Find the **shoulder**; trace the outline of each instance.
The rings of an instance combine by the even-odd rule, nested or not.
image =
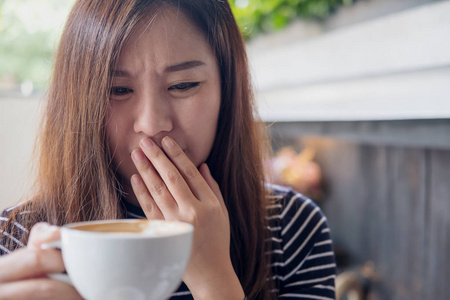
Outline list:
[[[270,204],[268,205],[269,213],[269,219],[276,219],[280,220],[280,225],[284,225],[288,228],[284,228],[284,235],[288,232],[291,227],[297,227],[293,225],[305,224],[305,222],[312,225],[316,225],[326,223],[326,217],[316,203],[310,199],[290,188],[276,185],[271,185],[267,184],[266,187],[268,191],[268,195]]]
[[[267,185],[271,202],[268,207],[269,211],[269,230],[272,241],[272,271],[280,294],[303,290],[311,285],[317,284],[334,286],[335,265],[331,239],[326,217],[317,204],[303,195],[289,188],[273,185]]]
[[[29,230],[24,223],[26,216],[31,213],[27,208],[26,202],[23,202],[11,207],[4,210],[0,213],[0,255],[6,254],[16,249],[21,248],[25,246],[25,241],[29,234]]]

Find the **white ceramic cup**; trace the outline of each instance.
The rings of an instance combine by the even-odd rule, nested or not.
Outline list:
[[[189,224],[175,221],[147,220],[110,220],[75,223],[65,225],[61,227],[61,241],[44,244],[43,248],[51,248],[60,247],[68,276],[61,274],[49,274],[53,278],[73,284],[82,297],[89,300],[110,299],[162,300],[167,298],[179,285],[190,256],[193,236],[193,226]]]

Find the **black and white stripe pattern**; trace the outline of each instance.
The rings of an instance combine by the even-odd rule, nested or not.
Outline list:
[[[317,205],[309,199],[289,189],[277,186],[270,186],[276,198],[277,204],[269,207],[269,231],[272,236],[272,249],[270,254],[272,262],[272,274],[276,289],[275,292],[278,298],[287,299],[335,299],[334,281],[336,272],[336,268],[330,233],[325,217]]]
[[[11,252],[11,247],[7,247],[7,245],[12,246],[13,249],[21,248],[25,246],[21,241],[22,234],[28,235],[29,231],[19,222],[21,221],[12,222],[9,227],[4,232],[3,229],[4,225],[8,222],[9,216],[13,210],[19,207],[24,203],[19,203],[19,204],[4,210],[0,215],[0,255],[7,254]],[[22,215],[31,213],[27,210],[19,212],[18,216],[19,220]]]
[[[271,243],[271,250],[267,253],[271,258],[272,279],[274,283],[273,292],[278,299],[307,299],[330,300],[335,299],[335,289],[334,284],[336,268],[330,233],[325,216],[315,203],[290,189],[278,186],[268,185],[267,187],[274,192],[270,197],[273,204],[268,206],[268,231],[271,237],[266,241]],[[178,290],[172,295],[171,299],[180,300],[193,299],[186,285],[182,283]],[[3,232],[0,247],[0,254],[5,254],[10,252],[4,245],[6,240],[10,239],[19,247],[23,246],[18,239],[7,232]],[[125,204],[127,218],[146,218],[140,208]],[[12,226],[23,234],[28,234],[25,228],[16,221]],[[8,219],[9,210],[3,212],[0,218],[0,226]]]

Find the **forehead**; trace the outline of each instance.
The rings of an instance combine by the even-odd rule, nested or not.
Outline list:
[[[145,18],[138,23],[122,48],[118,63],[120,65],[132,63],[138,64],[151,62],[156,67],[163,65],[175,64],[187,60],[194,60],[201,59],[206,61],[215,59],[212,49],[207,42],[204,34],[187,15],[177,8],[167,7],[161,9]]]

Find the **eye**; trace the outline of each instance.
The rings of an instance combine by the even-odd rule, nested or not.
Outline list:
[[[200,82],[183,82],[171,86],[167,89],[170,91],[181,92],[187,91],[191,89],[200,85]]]
[[[116,95],[120,96],[128,94],[133,92],[134,91],[130,89],[125,87],[112,87],[111,90],[110,94],[112,95]]]
[[[128,95],[133,93],[133,90],[131,89],[130,88],[117,86],[118,87],[112,87],[110,90],[110,96],[111,98],[116,100],[125,99]]]

